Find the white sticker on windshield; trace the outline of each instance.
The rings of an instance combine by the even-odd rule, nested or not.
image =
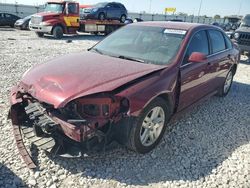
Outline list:
[[[164,32],[166,34],[176,34],[185,35],[187,31],[183,30],[173,29],[165,29]]]

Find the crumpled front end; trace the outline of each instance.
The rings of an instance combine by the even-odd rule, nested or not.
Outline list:
[[[128,110],[128,102],[125,98],[113,97],[107,94],[101,94],[80,98],[70,102],[65,107],[58,109],[54,108],[54,106],[40,101],[34,98],[27,92],[26,92],[19,87],[14,87],[11,93],[11,107],[9,117],[12,121],[15,139],[16,139],[17,146],[22,157],[29,168],[37,168],[24,144],[23,138],[28,139],[31,144],[39,149],[42,149],[55,155],[58,155],[66,157],[78,157],[82,156],[93,149],[101,150],[106,144],[112,140],[112,126],[121,120]]]

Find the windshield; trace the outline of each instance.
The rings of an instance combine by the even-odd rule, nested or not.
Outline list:
[[[175,56],[179,49],[181,43],[184,37],[186,31],[182,30],[174,30],[158,27],[137,26],[129,25],[122,28],[110,35],[91,49],[91,50],[104,55],[107,55],[119,58],[132,60],[137,61],[144,63],[154,64],[161,65],[169,64],[171,60]]]
[[[99,4],[95,4],[94,7],[95,8],[99,8],[104,7],[109,3],[97,3]]]
[[[64,5],[55,3],[47,3],[45,7],[45,12],[60,13],[62,13],[64,8]]]
[[[243,20],[241,26],[244,27],[250,27],[250,15],[246,15]]]

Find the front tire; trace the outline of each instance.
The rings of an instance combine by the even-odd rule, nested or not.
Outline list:
[[[53,37],[57,39],[61,39],[63,36],[63,28],[60,26],[55,26],[53,29],[52,33]]]
[[[142,112],[138,119],[132,127],[131,131],[130,132],[128,140],[127,147],[132,150],[142,154],[147,153],[154,149],[158,144],[163,136],[166,128],[166,126],[170,118],[170,111],[165,100],[161,98],[157,98],[151,102]]]
[[[234,73],[233,75],[233,69],[231,69],[228,73],[224,82],[223,86],[219,89],[218,96],[223,97],[224,97],[228,94],[230,90],[232,85]]]

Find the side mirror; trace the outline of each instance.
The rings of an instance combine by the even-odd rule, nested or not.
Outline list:
[[[206,62],[204,61],[208,58],[207,57],[205,54],[198,52],[193,52],[190,56],[188,60],[188,62],[193,63],[201,63]]]

